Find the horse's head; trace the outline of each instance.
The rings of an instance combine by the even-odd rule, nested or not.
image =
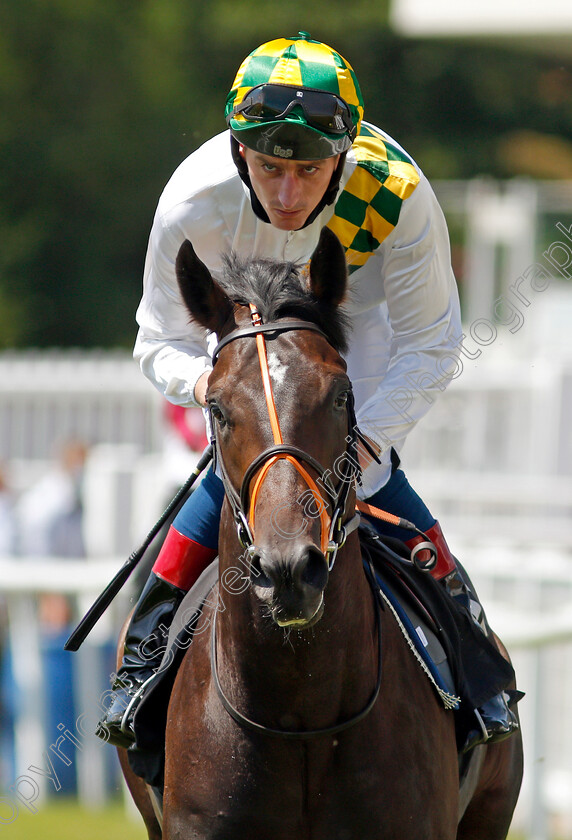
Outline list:
[[[236,534],[247,552],[253,594],[267,604],[273,618],[280,626],[310,626],[322,615],[323,594],[337,546],[343,539],[342,523],[353,515],[355,458],[351,451],[352,419],[350,386],[341,352],[346,346],[347,323],[339,307],[346,290],[347,276],[344,252],[335,236],[325,228],[311,260],[307,278],[291,264],[259,260],[241,261],[234,257],[227,258],[222,278],[215,280],[187,241],[182,245],[177,260],[177,276],[184,301],[194,321],[218,335],[219,341],[207,395],[219,462],[229,505],[223,513],[220,548],[221,566],[237,556]],[[233,516],[239,530],[230,526],[229,513]]]

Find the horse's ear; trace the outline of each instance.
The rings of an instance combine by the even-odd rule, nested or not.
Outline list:
[[[211,275],[206,265],[198,258],[190,241],[186,240],[179,250],[176,260],[176,274],[180,291],[184,302],[191,316],[202,326],[217,334],[233,312],[233,304]]]
[[[312,293],[317,300],[337,307],[343,300],[347,285],[347,269],[344,250],[337,236],[327,228],[323,226],[318,244],[311,258],[310,265],[310,284]]]

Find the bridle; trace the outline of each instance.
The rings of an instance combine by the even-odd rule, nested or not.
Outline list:
[[[214,450],[217,456],[226,495],[236,523],[239,541],[252,556],[255,552],[254,531],[254,511],[263,481],[272,465],[283,459],[292,464],[306,482],[318,507],[321,525],[321,548],[328,561],[328,571],[332,570],[338,550],[344,545],[348,534],[359,526],[360,514],[352,510],[353,516],[347,521],[343,522],[349,495],[355,479],[359,480],[360,470],[357,455],[358,434],[351,392],[348,401],[348,428],[346,456],[338,488],[334,488],[329,479],[329,474],[319,462],[299,447],[284,443],[274,401],[266,352],[265,337],[293,330],[312,330],[328,340],[324,332],[315,324],[300,320],[283,320],[264,324],[255,306],[250,303],[251,325],[231,332],[218,343],[213,354],[213,366],[222,348],[231,342],[243,337],[255,336],[266,401],[275,444],[262,452],[247,467],[238,493],[231,482],[216,441],[216,422],[211,416]],[[240,726],[265,735],[287,739],[308,739],[320,736],[331,736],[353,727],[367,716],[375,704],[380,692],[382,676],[382,648],[380,608],[373,581],[373,570],[365,568],[372,587],[378,638],[377,678],[373,692],[365,706],[355,715],[332,726],[311,730],[287,730],[272,728],[256,722],[245,716],[232,704],[223,691],[218,674],[216,650],[216,610],[213,618],[210,649],[211,669],[217,694],[225,710]],[[332,512],[329,517],[317,482],[326,493]],[[308,473],[307,465],[319,475],[317,481]],[[249,487],[254,480],[252,494]]]
[[[436,548],[415,525],[407,520],[359,501],[348,520],[344,520],[350,491],[356,481],[361,483],[361,469],[358,457],[358,441],[378,464],[379,457],[357,426],[352,390],[348,388],[348,433],[345,439],[347,444],[343,459],[344,469],[337,477],[341,479],[336,489],[329,480],[330,473],[313,457],[298,447],[284,443],[274,400],[267,357],[265,340],[287,331],[308,330],[315,332],[329,342],[327,335],[315,324],[303,320],[285,319],[264,324],[256,307],[250,303],[251,325],[232,331],[217,344],[213,354],[213,367],[222,348],[231,342],[244,337],[255,337],[268,412],[274,440],[274,445],[261,452],[250,464],[245,471],[239,492],[234,488],[222,459],[217,440],[217,425],[211,413],[211,423],[213,450],[218,461],[227,499],[234,517],[239,541],[252,558],[255,554],[254,523],[256,502],[264,480],[270,468],[282,458],[291,463],[306,482],[318,508],[321,526],[321,550],[327,560],[328,572],[332,570],[338,551],[344,544],[348,535],[359,526],[360,516],[357,510],[401,528],[412,531],[426,538],[412,552],[412,562],[418,563],[413,554],[422,550],[432,552],[432,563],[420,563],[419,567],[428,571],[435,565],[437,558]],[[223,707],[238,724],[252,731],[286,739],[305,739],[339,733],[353,726],[366,717],[376,703],[381,688],[382,672],[382,642],[380,604],[376,590],[375,573],[370,563],[364,566],[373,594],[378,641],[378,662],[375,688],[364,708],[352,717],[332,726],[319,729],[298,731],[271,728],[251,720],[234,707],[224,693],[218,675],[216,648],[216,610],[212,622],[210,659],[215,688]],[[324,504],[318,483],[325,492],[332,512],[330,517]],[[315,480],[305,467],[310,467],[319,477]]]
[[[264,324],[260,314],[254,305],[250,303],[251,325],[234,330],[220,341],[213,352],[213,366],[224,346],[240,338],[255,336],[266,402],[274,441],[274,445],[261,452],[250,464],[245,471],[239,492],[235,489],[230,479],[218,446],[216,421],[211,415],[211,427],[215,452],[228,501],[232,511],[240,544],[252,555],[255,550],[254,528],[256,504],[264,481],[271,467],[280,460],[285,460],[292,464],[305,481],[313,497],[319,516],[321,528],[321,549],[328,562],[328,571],[332,570],[339,549],[343,546],[348,535],[359,526],[360,516],[354,510],[349,520],[344,521],[348,498],[355,479],[359,479],[359,463],[357,459],[357,432],[351,390],[348,401],[348,426],[347,445],[338,487],[334,487],[330,479],[331,471],[325,469],[313,456],[296,446],[284,443],[274,400],[267,358],[265,339],[288,331],[309,330],[317,333],[328,340],[324,332],[315,324],[301,320],[285,319]],[[322,493],[327,497],[332,514],[328,513]],[[319,476],[315,480],[306,467],[310,468]]]

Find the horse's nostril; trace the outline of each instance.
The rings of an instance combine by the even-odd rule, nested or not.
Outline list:
[[[270,588],[274,585],[270,577],[264,572],[262,564],[262,558],[260,552],[254,552],[251,557],[250,564],[250,575],[251,583],[259,587]]]
[[[301,546],[287,558],[270,558],[262,549],[256,550],[252,553],[250,564],[250,578],[253,585],[261,589],[278,591],[284,588],[288,589],[307,586],[320,591],[325,589],[328,579],[328,568],[326,559],[321,551],[315,546]]]
[[[310,545],[306,550],[306,556],[305,561],[302,565],[300,578],[301,582],[311,586],[321,591],[325,589],[328,579],[328,567],[326,559],[321,551]]]

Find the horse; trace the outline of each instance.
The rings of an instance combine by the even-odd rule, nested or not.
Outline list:
[[[501,743],[477,746],[462,790],[453,713],[444,708],[411,652],[389,609],[379,609],[361,553],[355,516],[357,465],[351,390],[343,357],[349,339],[343,303],[348,287],[344,252],[335,235],[324,228],[308,269],[267,260],[226,258],[224,272],[215,280],[187,240],[180,248],[175,269],[188,316],[219,338],[207,399],[225,493],[220,529],[218,582],[215,596],[207,599],[201,625],[207,630],[195,635],[184,656],[172,689],[167,718],[162,827],[143,782],[132,773],[123,750],[119,751],[124,773],[151,840],[290,840],[294,837],[322,840],[501,840],[507,836],[523,773],[520,732]]]

